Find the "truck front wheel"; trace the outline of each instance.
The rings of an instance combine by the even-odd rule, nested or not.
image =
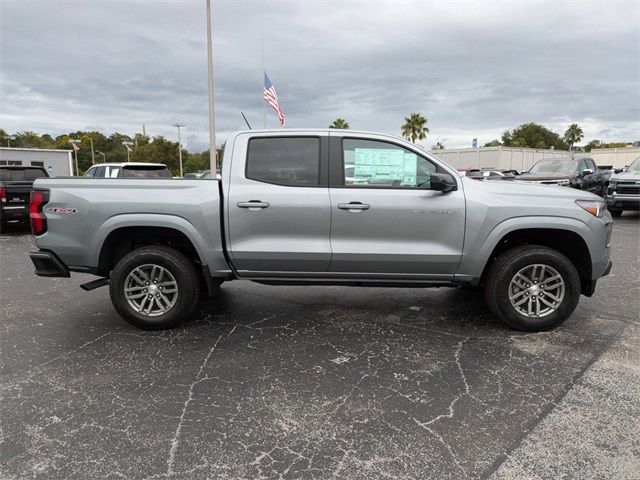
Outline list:
[[[485,284],[485,298],[490,309],[496,316],[514,329],[529,331],[541,331],[551,329],[563,323],[573,312],[578,304],[580,293],[580,278],[575,267],[567,257],[555,250],[542,246],[526,245],[509,250],[498,257],[490,267]]]
[[[134,250],[123,257],[116,265],[111,275],[110,286],[110,296],[114,307],[121,317],[129,323],[141,329],[156,330],[174,327],[190,314],[198,301],[200,290],[199,278],[195,266],[185,255],[174,249],[163,246],[149,246]]]

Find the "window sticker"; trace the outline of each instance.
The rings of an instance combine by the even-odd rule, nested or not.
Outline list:
[[[417,155],[400,149],[387,149],[355,148],[353,178],[353,183],[358,184],[388,184],[399,180],[401,186],[417,186]]]

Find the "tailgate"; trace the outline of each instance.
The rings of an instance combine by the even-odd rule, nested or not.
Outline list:
[[[11,206],[17,206],[28,207],[29,199],[32,188],[32,182],[5,182],[6,199],[3,203],[4,207]]]

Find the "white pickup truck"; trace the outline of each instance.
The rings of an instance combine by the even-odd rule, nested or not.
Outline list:
[[[190,315],[204,287],[212,295],[223,281],[242,279],[269,284],[285,284],[429,287],[434,286],[483,286],[490,310],[514,329],[541,330],[557,326],[572,314],[581,294],[592,296],[597,279],[609,273],[612,220],[602,199],[585,191],[515,182],[482,182],[466,178],[440,159],[404,140],[386,135],[351,131],[290,129],[274,131],[244,131],[231,134],[226,141],[220,180],[133,178],[61,178],[36,180],[30,206],[31,224],[39,250],[30,254],[39,276],[69,276],[71,272],[91,273],[102,278],[84,285],[85,290],[108,284],[113,305],[125,320],[143,329],[169,328]]]

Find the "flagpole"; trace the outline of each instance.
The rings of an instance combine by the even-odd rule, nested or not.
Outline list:
[[[262,67],[263,73],[262,77],[263,83],[262,87],[263,86],[262,90],[264,91],[264,77],[266,70],[265,71],[264,50],[264,40],[262,37],[261,41],[262,61]],[[264,99],[264,95],[262,96],[263,114],[263,129],[266,129],[266,103]]]
[[[210,147],[210,170],[212,173],[216,172],[217,166],[217,154],[215,132],[215,118],[214,95],[213,59],[212,35],[211,20],[211,9],[210,0],[206,0],[207,16],[207,46],[208,68],[208,89],[209,111],[209,125]]]

